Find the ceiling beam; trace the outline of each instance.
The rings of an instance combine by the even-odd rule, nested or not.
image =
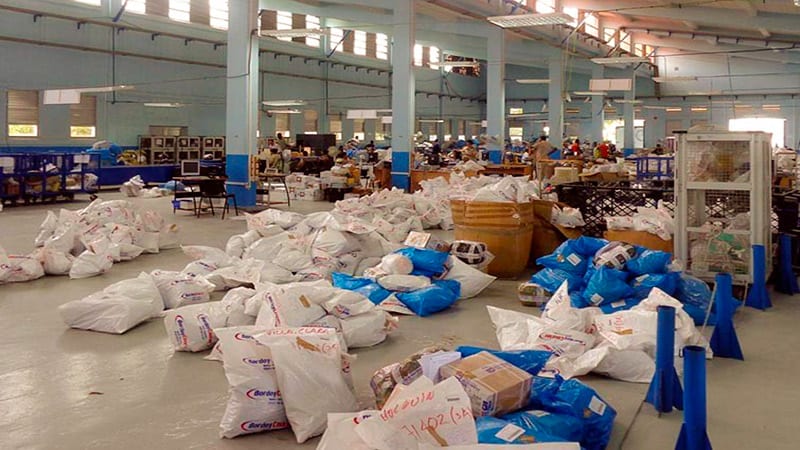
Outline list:
[[[743,21],[742,9],[736,8],[711,7],[682,5],[678,3],[670,3],[662,7],[645,6],[642,2],[623,0],[612,0],[600,2],[592,0],[570,0],[569,5],[590,11],[609,12],[630,16],[673,20],[679,22],[690,21],[702,27],[727,28],[734,30],[749,30],[755,32],[760,28],[764,28],[774,34],[800,34],[800,29],[797,25],[799,16],[795,14],[778,14],[761,12]]]

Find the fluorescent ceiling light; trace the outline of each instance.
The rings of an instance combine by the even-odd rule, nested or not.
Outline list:
[[[693,76],[688,76],[666,77],[662,77],[653,77],[652,80],[657,83],[678,82],[697,81],[697,77]]]
[[[668,112],[681,112],[682,110],[682,108],[678,107],[667,107],[665,110]]]
[[[517,79],[516,82],[520,84],[548,84],[550,83],[550,79]]]
[[[643,63],[651,61],[647,57],[624,56],[620,57],[610,57],[592,58],[591,61],[597,64],[605,65],[616,64],[628,64]]]
[[[299,114],[303,113],[299,110],[295,109],[285,109],[281,110],[268,110],[268,113],[273,114]]]
[[[762,105],[762,109],[764,110],[768,110],[777,111],[781,109],[781,106],[779,105]]]
[[[616,99],[612,100],[616,103],[627,104],[641,104],[642,102],[642,100],[638,100],[632,99],[631,100],[625,99]]]
[[[312,29],[297,29],[275,30],[261,30],[260,35],[265,37],[284,38],[294,38],[316,36],[322,36],[329,35],[330,31],[327,29],[319,29],[316,28]]]
[[[178,108],[183,106],[183,104],[179,103],[174,103],[158,102],[156,103],[144,103],[145,108],[146,107],[151,107],[170,108]]]
[[[488,21],[502,28],[513,28],[537,26],[554,25],[572,23],[575,19],[569,15],[564,13],[547,13],[545,14],[520,14],[501,16],[494,16],[486,18]]]
[[[75,89],[81,93],[101,93],[118,91],[125,90],[133,90],[135,86],[121,85],[115,86],[92,87],[88,88],[81,88]]]
[[[261,103],[266,106],[279,107],[299,106],[306,105],[306,101],[302,100],[268,100]]]
[[[694,112],[704,112],[708,110],[708,108],[706,107],[691,107],[691,111]]]
[[[381,123],[384,124],[392,124],[392,116],[382,116],[381,119]]]
[[[666,106],[650,105],[644,105],[643,107],[644,109],[663,110],[664,110],[671,108]]]
[[[438,119],[419,119],[418,121],[421,123],[444,123],[444,120]]]
[[[480,63],[476,61],[445,61],[437,64],[442,67],[448,67],[452,68],[463,67],[476,67],[480,65]]]
[[[604,96],[608,93],[604,91],[576,91],[572,93],[577,96]]]
[[[735,103],[734,108],[739,109],[748,109],[752,108],[752,105],[746,104],[736,104]]]
[[[628,91],[633,89],[633,81],[629,78],[622,78],[604,79],[590,79],[589,86],[589,90],[594,91]]]
[[[691,91],[686,93],[685,95],[688,96],[705,96],[718,95],[722,95],[722,91],[720,90],[714,90],[710,91]]]

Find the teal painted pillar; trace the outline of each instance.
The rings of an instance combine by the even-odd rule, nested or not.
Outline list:
[[[394,14],[392,60],[392,159],[392,185],[399,188],[405,189],[409,188],[410,155],[414,148],[413,141],[415,114],[415,80],[412,64],[413,50],[415,39],[414,35],[415,25],[415,0],[399,0],[394,2]]]
[[[505,68],[506,64],[505,49],[505,36],[504,29],[497,27],[492,27],[488,35],[487,82],[487,135],[497,137],[497,143],[488,144],[489,155],[492,162],[497,163],[501,162],[506,133],[505,118],[506,109],[505,100]]]
[[[592,140],[600,142],[603,140],[604,112],[604,96],[600,95],[591,97],[591,113],[590,136]],[[597,64],[592,69],[592,78],[596,79],[600,79],[604,78],[604,66]]]
[[[235,194],[238,206],[254,206],[256,199],[256,182],[250,178],[250,159],[257,151],[259,72],[259,56],[257,35],[259,4],[258,0],[242,0],[229,3],[229,25],[227,47],[226,141],[227,152],[226,171],[228,177],[227,188],[229,192]]]
[[[563,91],[563,69],[562,59],[560,56],[549,61],[549,75],[550,81],[548,95],[548,125],[550,128],[550,143],[557,148],[561,148],[561,144],[563,139],[564,130]]]
[[[635,146],[635,105],[632,103],[635,98],[635,70],[632,69],[630,75],[632,82],[632,86],[631,90],[625,92],[625,101],[623,108],[624,130],[623,155],[627,156],[634,153]]]

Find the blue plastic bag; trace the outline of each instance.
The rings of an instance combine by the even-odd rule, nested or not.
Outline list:
[[[704,311],[707,310],[708,306],[711,301],[712,292],[708,285],[704,281],[681,272],[675,295],[678,300],[685,304],[691,304]]]
[[[657,287],[666,293],[671,296],[675,293],[680,278],[680,274],[676,272],[659,274],[657,273],[651,274],[645,274],[638,276],[631,281],[631,285],[634,291],[634,298],[643,299],[647,297],[652,289]]]
[[[482,351],[485,351],[525,371],[535,376],[540,372],[553,353],[547,351],[539,350],[500,351],[471,346],[460,346],[455,350],[461,353],[463,358],[473,355]]]
[[[385,289],[371,279],[367,278],[353,277],[344,273],[334,272],[332,275],[332,283],[334,287],[353,291],[362,294],[375,304],[379,304],[385,300],[392,293]]]
[[[172,191],[176,191],[181,192],[186,191],[186,187],[183,183],[172,180],[165,183],[159,186],[160,188]]]
[[[661,274],[667,272],[667,266],[670,262],[672,258],[672,254],[665,252],[645,249],[637,253],[636,257],[626,263],[626,269],[635,275],[654,274]]]
[[[575,248],[575,240],[568,240],[561,244],[552,254],[541,257],[536,260],[536,264],[552,269],[558,269],[573,274],[581,276],[584,274],[589,264],[589,258],[583,257]]]
[[[432,284],[444,287],[448,289],[456,295],[459,299],[461,295],[461,283],[456,280],[448,280],[444,279],[442,280],[432,280]]]
[[[564,441],[573,442],[580,442],[584,431],[583,423],[580,419],[567,414],[553,413],[541,410],[527,410],[513,413],[499,417],[500,419],[509,422],[526,430],[531,430],[538,434],[542,433],[559,438]]]
[[[573,248],[581,255],[588,259],[592,259],[597,252],[609,243],[607,240],[588,236],[582,236],[574,240]]]
[[[423,249],[410,247],[406,247],[393,252],[409,258],[412,262],[415,270],[432,275],[437,275],[445,272],[445,263],[449,257],[449,253],[441,252],[429,249]]]
[[[550,378],[548,377],[534,376],[532,381],[528,407],[530,409],[545,409],[545,406],[555,402],[557,392],[564,379],[560,377]]]
[[[581,446],[588,450],[602,450],[606,448],[610,438],[614,420],[617,414],[614,408],[603,400],[596,391],[576,379],[564,380],[560,376],[556,377],[548,382],[543,379],[539,380],[535,377],[533,385],[539,384],[535,398],[532,390],[530,408],[540,409],[550,412],[565,414],[580,419],[583,424],[583,432],[580,442]]]
[[[420,317],[424,317],[448,308],[460,297],[448,288],[441,285],[434,284],[428,287],[414,291],[401,293],[397,293],[396,296],[402,303]]]
[[[580,289],[583,285],[583,280],[581,276],[558,269],[544,268],[532,276],[530,281],[537,284],[550,293],[554,293],[561,285],[564,281],[568,281],[568,287],[570,292]]]
[[[515,424],[523,429],[523,433],[518,436],[513,440],[510,441],[497,436],[503,429],[511,424],[511,422],[490,416],[482,416],[476,418],[476,427],[479,444],[500,444],[504,445],[515,444],[529,444],[539,442],[562,442],[564,439],[544,432],[534,427],[528,428]]]
[[[382,302],[392,294],[392,292],[387,290],[382,287],[377,283],[371,283],[355,289],[353,291],[365,296],[376,305],[380,304]]]
[[[601,311],[605,314],[611,314],[616,312],[628,310],[641,302],[641,299],[625,299],[610,303],[600,306]]]
[[[633,296],[633,289],[626,283],[627,273],[604,266],[595,270],[587,283],[583,294],[584,306],[599,306],[610,303]]]
[[[332,280],[332,285],[337,288],[349,290],[354,290],[363,286],[374,283],[374,281],[368,278],[355,277],[339,272],[335,272],[331,274]]]

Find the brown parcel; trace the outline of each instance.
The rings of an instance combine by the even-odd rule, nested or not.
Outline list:
[[[487,352],[484,351],[444,366],[440,370],[440,374],[443,380],[453,375],[460,381],[471,401],[474,416],[493,416],[513,412],[527,405],[531,388],[532,376],[526,372],[510,364]]]

